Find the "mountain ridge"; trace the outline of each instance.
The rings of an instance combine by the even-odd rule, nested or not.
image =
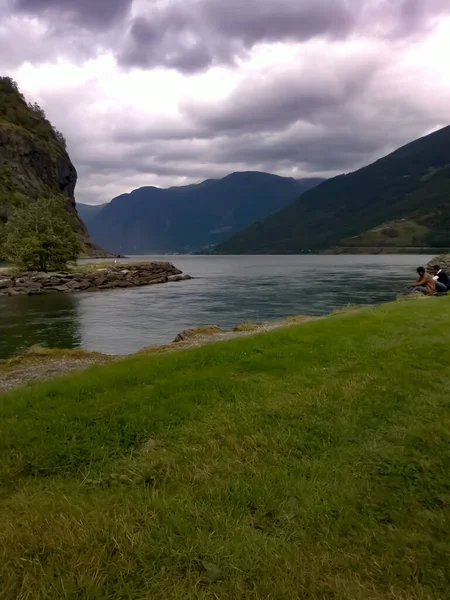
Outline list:
[[[217,253],[297,253],[310,249],[316,252],[342,245],[343,241],[370,231],[374,228],[403,219],[418,221],[424,227],[421,236],[415,238],[414,246],[435,248],[450,247],[450,237],[446,224],[450,219],[450,125],[401,147],[384,157],[352,173],[339,175],[306,192],[291,204],[270,217],[252,225],[242,232],[217,246]],[[395,236],[388,238],[392,247]]]
[[[208,249],[255,221],[274,212],[323,180],[318,178],[296,179],[255,171],[245,171],[232,173],[220,179],[208,179],[196,184],[158,188],[154,186],[145,186],[113,198],[88,224],[92,239],[102,246],[113,247],[115,251],[122,253],[196,252]]]

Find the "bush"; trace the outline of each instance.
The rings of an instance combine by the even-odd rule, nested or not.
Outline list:
[[[73,229],[70,216],[65,209],[63,199],[54,197],[31,202],[14,209],[2,231],[3,242],[1,244],[0,253],[10,262],[20,268],[43,271],[64,269],[68,262],[76,260],[81,250],[79,239]]]

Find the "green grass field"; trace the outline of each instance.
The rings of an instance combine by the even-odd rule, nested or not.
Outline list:
[[[140,356],[0,396],[0,598],[8,600],[90,599],[188,599],[321,600],[442,599],[450,597],[450,302],[445,298],[431,298],[341,314],[294,327],[168,355]]]

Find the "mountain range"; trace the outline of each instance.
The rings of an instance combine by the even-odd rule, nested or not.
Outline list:
[[[88,227],[92,239],[98,244],[120,253],[134,254],[184,252],[192,252],[208,250],[257,221],[268,216],[289,204],[307,190],[321,183],[322,179],[304,179],[298,180],[260,172],[237,172],[220,179],[210,179],[198,184],[163,189],[154,187],[144,187],[114,198],[111,202],[100,207],[90,207],[78,204],[78,210]]]
[[[385,157],[353,173],[345,174],[329,179],[305,193],[288,206],[218,245],[218,253],[242,254],[265,253],[298,253],[306,250],[353,253],[402,252],[432,251],[450,248],[450,125],[406,145]]]

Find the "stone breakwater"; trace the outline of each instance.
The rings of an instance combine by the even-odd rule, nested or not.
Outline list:
[[[50,293],[59,293],[90,292],[121,288],[131,288],[186,280],[191,279],[190,275],[185,275],[171,263],[145,263],[141,264],[112,266],[91,271],[69,272],[28,272],[16,275],[0,276],[0,296],[31,295],[38,295]]]
[[[440,267],[448,272],[450,272],[450,254],[443,254],[433,258],[426,266],[428,271],[431,272],[434,265],[439,265]]]

